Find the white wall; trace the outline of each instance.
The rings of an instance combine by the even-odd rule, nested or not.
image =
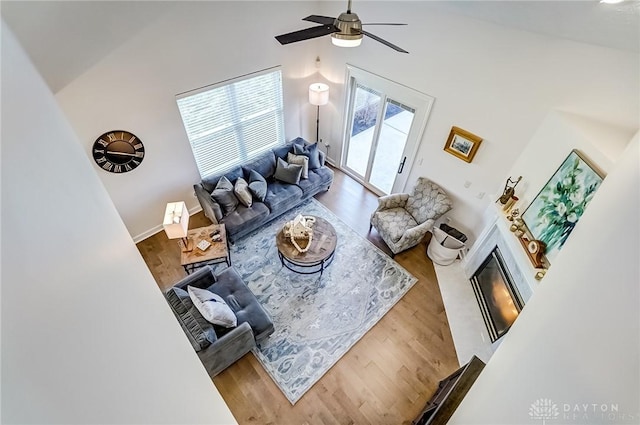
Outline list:
[[[615,125],[630,137],[640,126],[639,65],[638,55],[519,31],[441,11],[434,2],[381,2],[357,1],[355,9],[363,21],[398,21],[410,24],[405,27],[370,27],[372,32],[411,51],[409,55],[400,54],[368,38],[356,49],[343,49],[332,46],[328,37],[281,46],[273,39],[273,35],[311,26],[300,18],[312,13],[334,16],[344,10],[344,2],[198,2],[179,5],[174,12],[152,24],[56,95],[89,154],[92,141],[106,130],[121,128],[134,132],[144,141],[147,151],[143,165],[129,174],[113,175],[94,166],[135,241],[158,230],[165,201],[184,199],[192,210],[198,207],[190,186],[199,179],[174,99],[177,93],[278,64],[284,66],[287,137],[314,138],[315,110],[307,101],[307,85],[316,79],[331,84],[330,104],[321,107],[320,137],[331,143],[331,156],[337,160],[343,129],[345,63],[350,63],[433,96],[436,100],[414,164],[408,185],[422,174],[441,184],[456,201],[451,216],[472,241],[482,227],[482,212],[504,185],[503,179],[550,110],[559,109]],[[471,165],[442,151],[452,125],[459,126],[485,139]],[[322,61],[319,76],[313,62],[318,53]],[[483,199],[476,198],[480,192],[486,193]]]
[[[103,182],[131,235],[137,241],[159,230],[165,205],[168,201],[184,200],[191,211],[200,207],[193,194],[192,185],[200,180],[198,172],[175,101],[176,94],[277,65],[283,66],[286,135],[288,140],[301,135],[311,140],[315,137],[315,109],[308,104],[307,88],[315,72],[315,49],[310,49],[310,42],[282,46],[273,38],[276,34],[304,27],[303,17],[312,13],[312,2],[176,2],[175,10],[155,21],[87,72],[58,93],[56,97],[79,137],[88,155],[95,138],[112,129],[122,129],[133,132],[144,142],[146,152],[143,164],[131,172],[117,175],[105,171],[93,164],[93,168]]]
[[[636,135],[602,184],[590,205],[564,246],[562,260],[552,267],[449,423],[454,424],[530,424],[529,407],[540,398],[548,399],[557,406],[559,417],[546,423],[596,424],[611,423],[637,424],[640,420],[640,311],[640,270],[637,262],[640,257],[640,196],[639,153],[640,135]],[[613,404],[619,409],[612,418],[602,415],[603,406],[611,411]]]
[[[611,124],[625,132],[627,142],[639,127],[640,105],[639,59],[637,54],[597,47],[516,30],[443,12],[438,9],[437,2],[376,2],[358,1],[353,8],[364,22],[405,22],[407,27],[372,27],[368,30],[408,50],[410,54],[400,54],[366,37],[358,49],[334,48],[328,39],[322,39],[320,47],[324,65],[321,71],[331,85],[331,103],[325,108],[325,139],[332,142],[331,153],[338,152],[343,126],[345,64],[349,63],[433,96],[436,100],[416,158],[422,165],[415,164],[408,181],[409,187],[419,175],[427,176],[443,186],[456,201],[451,216],[472,239],[483,228],[482,213],[501,191],[505,176],[550,110],[559,109]],[[451,126],[458,126],[485,139],[473,161],[468,164],[443,151]],[[322,2],[322,14],[333,16],[344,9],[344,2]],[[475,198],[481,192],[487,193],[482,200]],[[468,179],[472,184],[468,189],[463,186]]]
[[[2,283],[2,366],[1,423],[91,424],[170,424],[185,423],[232,424],[236,422],[194,352],[132,241],[107,192],[95,173],[79,141],[44,83],[7,27],[2,21],[2,237],[1,241]]]
[[[519,156],[513,163],[507,175],[516,178],[522,174],[523,178],[514,191],[520,200],[515,204],[523,212],[573,149],[577,149],[593,166],[606,176],[627,146],[631,137],[629,133],[607,124],[593,120],[588,120],[578,115],[557,111],[552,111],[547,115],[533,135],[530,141]],[[505,176],[502,181],[507,181]]]

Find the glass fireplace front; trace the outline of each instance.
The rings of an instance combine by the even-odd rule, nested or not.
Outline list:
[[[492,342],[494,342],[506,333],[517,317],[523,306],[523,302],[510,274],[504,262],[497,246],[482,264],[471,278],[471,283],[480,308]]]

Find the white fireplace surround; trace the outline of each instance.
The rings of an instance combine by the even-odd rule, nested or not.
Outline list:
[[[514,234],[508,230],[510,223],[497,204],[494,208],[488,208],[488,225],[464,258],[448,266],[434,265],[460,365],[468,362],[472,355],[476,355],[486,362],[501,343],[502,337],[492,344],[471,284],[470,279],[495,248],[499,249],[505,265],[509,272],[524,304],[530,299],[538,282],[534,277],[536,270],[530,262],[522,246]]]
[[[495,247],[499,249],[505,264],[513,279],[514,284],[519,292],[522,299],[525,304],[531,297],[538,281],[534,277],[538,270],[533,267],[517,237],[509,229],[510,223],[498,207],[491,209],[494,215],[492,224],[480,236],[461,264],[467,278],[471,278]]]

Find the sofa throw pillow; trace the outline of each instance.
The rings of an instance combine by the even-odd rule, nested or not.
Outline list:
[[[248,183],[242,178],[238,178],[235,183],[234,188],[234,192],[237,198],[243,205],[247,207],[251,207],[252,203],[252,195],[248,188]]]
[[[313,170],[321,167],[318,148],[317,142],[312,144],[302,146],[298,144],[293,145],[294,154],[299,155],[306,155],[309,159],[309,169]]]
[[[221,221],[224,216],[224,214],[220,205],[212,195],[211,198],[214,201],[211,205],[213,213],[215,218],[218,223]]]
[[[302,165],[302,170],[301,179],[308,179],[309,159],[307,156],[301,155],[296,155],[288,152],[287,162],[290,164]]]
[[[194,305],[206,320],[214,324],[229,328],[237,326],[237,318],[235,314],[220,296],[207,290],[191,286],[188,286],[187,289],[190,297]]]
[[[265,178],[261,174],[254,170],[249,171],[249,177],[248,188],[251,193],[260,201],[264,201],[266,196],[267,190],[267,184]]]
[[[234,188],[230,181],[225,177],[223,176],[218,182],[216,186],[211,195],[214,200],[222,206],[223,212],[225,216],[229,214],[234,211],[237,207],[238,203],[238,199],[234,194]]]
[[[212,324],[204,319],[204,318],[194,305],[188,293],[180,288],[176,287],[172,287],[166,292],[165,296],[180,324],[192,345],[196,351],[200,351],[216,341],[217,337]]]
[[[299,183],[303,168],[302,165],[290,164],[278,157],[274,178],[280,181],[291,184],[297,184]]]

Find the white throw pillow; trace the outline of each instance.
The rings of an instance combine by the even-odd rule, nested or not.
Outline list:
[[[213,293],[207,290],[195,287],[189,286],[187,288],[190,297],[194,305],[206,320],[214,324],[229,328],[237,326],[237,318],[235,314],[219,295]]]
[[[309,158],[307,156],[299,155],[295,155],[291,153],[288,153],[287,160],[288,164],[303,165],[302,174],[302,179],[308,179],[309,162]]]
[[[247,207],[251,207],[252,203],[252,195],[248,188],[248,183],[242,178],[238,178],[234,186],[234,192],[236,196],[241,203]]]

